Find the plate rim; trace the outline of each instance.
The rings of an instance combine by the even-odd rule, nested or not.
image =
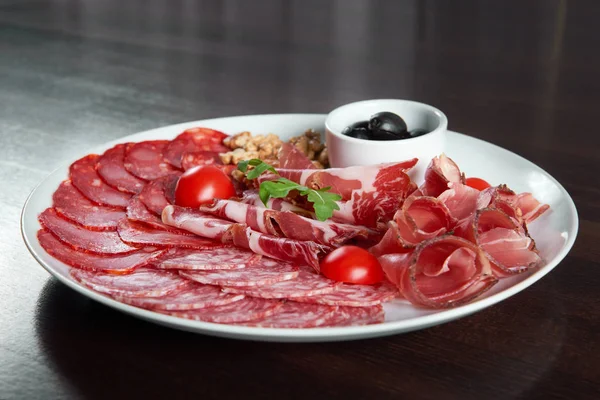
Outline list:
[[[22,208],[20,218],[20,229],[21,235],[30,254],[50,275],[77,292],[104,305],[138,318],[172,328],[215,336],[244,340],[301,342],[353,340],[400,334],[449,322],[483,310],[517,294],[541,279],[561,263],[573,247],[579,231],[579,219],[576,205],[567,190],[552,175],[536,164],[520,155],[493,143],[448,129],[449,135],[456,135],[507,152],[540,170],[556,185],[567,201],[569,214],[573,217],[567,239],[561,251],[554,257],[554,261],[545,265],[521,281],[492,295],[455,308],[440,310],[427,315],[410,317],[406,319],[371,325],[343,327],[289,328],[266,328],[221,324],[183,319],[132,306],[115,300],[81,285],[49,267],[34,248],[29,236],[25,231],[26,212],[31,200],[41,185],[59,170],[64,168],[80,157],[62,162],[41,180],[30,192]],[[256,117],[277,118],[294,116],[300,118],[322,118],[324,123],[327,114],[317,113],[281,113],[279,114],[253,114],[205,119],[172,124],[127,135],[92,147],[84,154],[89,154],[92,150],[123,143],[136,136],[147,136],[154,132],[169,129],[184,129],[188,126],[211,123],[234,118],[251,118]]]

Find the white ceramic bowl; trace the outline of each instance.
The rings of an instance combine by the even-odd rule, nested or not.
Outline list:
[[[429,105],[412,101],[396,99],[377,99],[351,103],[337,108],[328,114],[325,124],[326,128],[326,139],[329,155],[329,159],[331,167],[345,167],[357,165],[367,165],[391,162],[397,162],[416,157],[420,160],[410,176],[418,182],[422,181],[425,170],[431,159],[444,151],[448,121],[446,116],[438,109]],[[373,141],[353,138],[342,134],[343,130],[348,126],[356,122],[369,120],[372,115],[383,111],[395,113],[405,120],[408,130],[418,129],[426,129],[428,133],[414,138],[390,141]]]

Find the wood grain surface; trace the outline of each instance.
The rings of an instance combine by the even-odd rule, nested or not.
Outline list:
[[[600,209],[599,168],[600,50],[600,3],[596,0],[465,1],[273,0],[155,0],[151,1],[115,0],[0,0],[0,399],[240,398],[491,399],[600,399]],[[579,236],[573,250],[555,271],[522,293],[484,311],[455,322],[417,332],[373,340],[320,344],[274,344],[228,340],[175,331],[135,319],[84,298],[51,278],[28,253],[19,234],[19,214],[28,193],[58,164],[93,146],[135,132],[184,121],[241,114],[304,112],[326,112],[342,104],[364,98],[408,98],[432,104],[447,113],[450,129],[487,140],[526,157],[557,178],[575,199],[581,218]]]

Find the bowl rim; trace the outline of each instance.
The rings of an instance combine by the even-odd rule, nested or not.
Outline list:
[[[428,104],[411,100],[401,99],[395,99],[390,98],[386,99],[373,99],[363,100],[342,105],[334,109],[328,113],[325,122],[326,134],[330,134],[348,142],[364,145],[368,144],[374,146],[391,146],[406,145],[410,143],[415,144],[429,140],[433,135],[438,136],[446,132],[448,127],[448,118],[440,109]],[[362,105],[368,105],[380,102],[396,102],[406,104],[411,104],[429,111],[438,118],[438,124],[436,128],[424,134],[417,137],[404,139],[380,141],[360,139],[344,135],[338,130],[332,129],[331,122],[338,114],[346,109]]]

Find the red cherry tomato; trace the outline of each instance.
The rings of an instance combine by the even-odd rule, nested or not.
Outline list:
[[[356,246],[347,245],[339,248],[327,255],[322,261],[320,265],[320,269],[324,276],[333,280],[349,283],[360,284],[373,284],[381,281],[384,276],[382,268],[376,257],[366,250]]]
[[[486,181],[482,179],[474,177],[471,177],[466,179],[466,185],[473,188],[478,190],[481,191],[487,188],[491,187],[491,185]]]
[[[198,207],[203,204],[212,202],[215,198],[226,199],[233,197],[236,193],[233,185],[229,177],[220,169],[211,165],[202,165],[187,170],[179,179],[175,191],[175,203],[180,206],[189,207]]]

